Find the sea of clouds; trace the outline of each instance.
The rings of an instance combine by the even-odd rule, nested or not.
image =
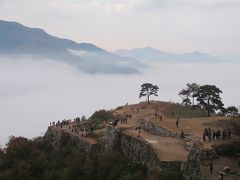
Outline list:
[[[0,145],[3,146],[11,135],[33,138],[44,134],[48,126],[50,121],[54,121],[78,117],[84,115],[88,117],[97,110],[104,109],[112,109],[117,107],[126,103],[137,103],[140,101],[138,97],[141,84],[147,82],[158,85],[159,87],[159,96],[152,99],[167,101],[181,102],[181,98],[178,96],[178,92],[189,82],[196,82],[202,84],[213,84],[220,88],[223,92],[222,97],[223,101],[226,106],[234,105],[239,106],[240,93],[239,75],[240,63],[201,64],[176,64],[160,63],[148,64],[149,68],[144,69],[142,74],[128,75],[97,74],[92,75],[81,72],[73,67],[64,63],[52,61],[46,59],[38,61],[29,58],[18,60],[6,58],[0,58],[0,124]]]

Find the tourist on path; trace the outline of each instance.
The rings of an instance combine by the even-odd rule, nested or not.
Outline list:
[[[210,127],[208,130],[208,141],[211,142],[212,133]]]
[[[227,134],[228,139],[232,138],[231,137],[231,131],[232,130],[228,129]]]
[[[177,117],[176,122],[176,126],[178,129],[179,125],[179,117]]]
[[[217,131],[213,130],[213,135],[212,140],[214,141],[216,137],[216,132]]]
[[[185,137],[184,133],[185,132],[181,131],[181,139],[184,139]]]
[[[210,175],[211,174],[213,173],[213,162],[212,160],[209,164]]]
[[[206,139],[206,130],[205,128],[203,135],[203,140],[205,143]]]
[[[138,137],[140,137],[141,132],[141,128],[139,127],[136,128],[138,132]]]
[[[219,128],[216,133],[216,138],[219,139],[221,135],[221,130]]]
[[[220,180],[223,180],[223,173],[220,173]]]

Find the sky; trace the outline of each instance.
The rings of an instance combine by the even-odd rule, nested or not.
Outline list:
[[[0,19],[19,22],[27,26],[42,28],[52,35],[71,39],[80,42],[86,42],[93,43],[102,48],[112,51],[119,49],[130,49],[138,47],[152,47],[170,52],[176,52],[181,53],[195,51],[199,51],[216,55],[240,55],[240,1],[238,0],[97,0],[0,0]]]

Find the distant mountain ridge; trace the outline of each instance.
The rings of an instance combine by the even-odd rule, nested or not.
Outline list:
[[[51,59],[64,62],[70,64],[79,69],[89,73],[117,73],[124,74],[139,73],[138,66],[141,64],[134,60],[116,55],[96,46],[96,45],[88,43],[77,43],[71,40],[59,38],[48,34],[43,29],[37,28],[33,28],[27,27],[19,23],[15,22],[11,22],[0,20],[0,55],[7,55],[17,57],[17,55],[30,55],[34,56],[34,59],[43,58]]]
[[[27,27],[19,23],[0,20],[0,60],[6,56],[10,56],[14,59],[18,59],[18,57],[27,55],[27,57],[32,56],[34,60],[43,59],[49,59],[62,62],[67,63],[77,68],[82,71],[89,73],[96,73],[125,74],[140,73],[142,69],[147,67],[149,62],[183,63],[210,63],[233,62],[240,62],[238,60],[240,56],[228,56],[224,58],[212,56],[206,53],[196,52],[181,54],[166,52],[150,47],[142,48],[138,48],[130,50],[119,50],[113,53],[109,52],[90,43],[80,43],[67,39],[59,38],[51,35],[39,28],[33,28]]]
[[[164,62],[177,63],[216,63],[223,62],[222,59],[215,57],[205,53],[197,52],[188,53],[182,54],[173,53],[165,52],[151,47],[148,47],[144,48],[137,48],[129,50],[120,49],[120,50],[115,51],[115,55],[116,54],[120,56],[133,58],[144,61]]]
[[[37,28],[30,28],[22,25],[16,22],[9,22],[0,20],[0,52],[3,53],[41,53],[45,51],[55,52],[56,51],[70,49],[78,50],[97,51],[104,51],[104,50],[92,44],[88,43],[77,43],[71,40],[59,38],[50,35],[46,33],[43,29]]]

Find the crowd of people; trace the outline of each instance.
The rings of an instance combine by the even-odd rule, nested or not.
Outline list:
[[[160,119],[161,122],[163,119],[162,114],[161,116],[160,112],[156,112],[152,114],[150,113],[147,115],[150,117],[152,116],[156,119]]]
[[[93,127],[88,127],[80,126],[74,123],[79,122],[82,120],[78,117],[76,118],[67,120],[65,119],[61,121],[56,121],[50,122],[50,126],[58,127],[59,128],[63,129],[63,128],[67,129],[72,133],[76,135],[80,135],[82,137],[87,137],[89,133],[93,133]]]
[[[225,128],[221,130],[220,129],[216,130],[215,129],[211,129],[211,127],[208,127],[204,129],[203,136],[202,138],[205,143],[206,141],[206,137],[208,141],[209,142],[220,139],[224,140],[232,138],[231,137],[231,130],[229,129],[225,129]]]
[[[129,119],[133,118],[132,117],[132,115],[131,114],[127,114],[125,113],[124,117],[120,118],[120,119],[121,124],[127,124]]]
[[[71,119],[67,120],[64,119],[63,121],[58,121],[54,122],[56,121],[50,122],[50,126],[55,126],[63,128],[61,127],[65,126],[69,126],[71,122]]]

